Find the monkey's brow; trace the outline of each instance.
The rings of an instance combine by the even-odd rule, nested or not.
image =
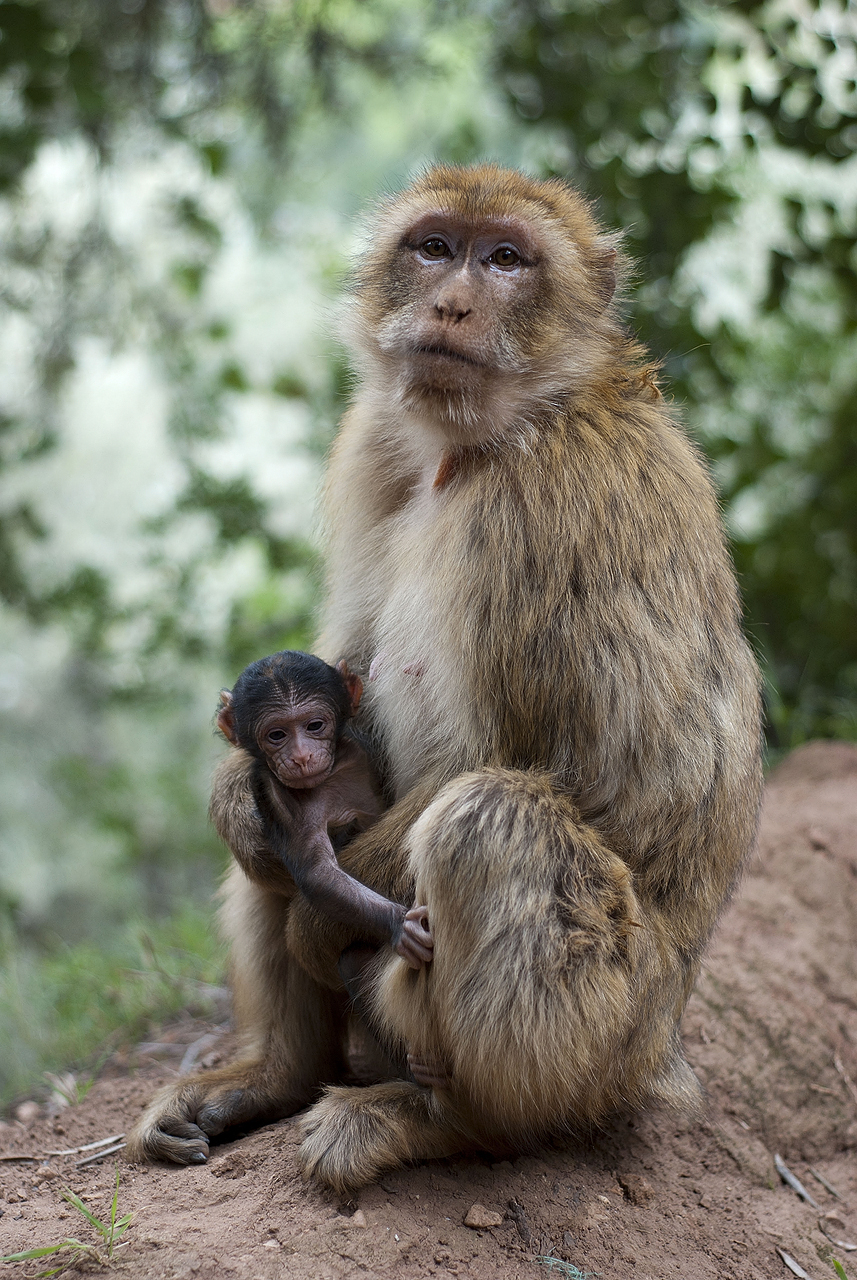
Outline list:
[[[445,243],[447,238],[439,233],[424,235],[418,240],[412,240],[408,237],[404,237],[399,247],[415,251],[421,248],[427,239],[444,239]]]

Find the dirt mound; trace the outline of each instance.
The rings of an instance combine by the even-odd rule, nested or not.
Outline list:
[[[715,940],[683,1025],[689,1057],[710,1094],[709,1112],[692,1126],[662,1113],[619,1119],[590,1142],[501,1163],[478,1158],[436,1162],[391,1175],[348,1207],[302,1184],[297,1172],[295,1126],[288,1120],[214,1148],[208,1165],[198,1168],[145,1168],[120,1163],[120,1212],[134,1211],[134,1221],[114,1263],[117,1272],[153,1280],[182,1277],[311,1280],[462,1275],[482,1279],[594,1273],[622,1280],[758,1280],[791,1276],[777,1249],[788,1253],[814,1280],[832,1276],[834,1256],[857,1278],[857,1257],[829,1241],[857,1239],[857,747],[815,742],[794,753],[769,779],[757,854]],[[82,1103],[59,1114],[0,1127],[0,1152],[19,1155],[82,1146],[126,1129],[157,1085],[200,1054],[225,1052],[228,1039],[215,1028],[186,1024],[128,1065],[113,1064]],[[103,1217],[112,1199],[115,1158],[77,1168],[83,1153],[32,1162],[0,1162],[0,1250],[6,1253],[52,1242],[67,1235],[91,1239],[88,1224],[59,1195],[69,1185]],[[778,1153],[818,1205],[815,1209],[780,1180],[773,1163]],[[9,1265],[3,1272],[33,1275],[49,1261]]]

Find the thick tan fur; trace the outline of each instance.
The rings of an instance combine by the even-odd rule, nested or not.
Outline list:
[[[588,1127],[618,1106],[697,1105],[700,1088],[682,1056],[677,1029],[704,947],[754,838],[760,787],[757,671],[741,632],[737,593],[707,472],[655,387],[653,367],[619,324],[609,299],[621,260],[582,199],[564,186],[485,166],[434,169],[381,210],[374,239],[358,264],[351,326],[363,383],[331,457],[327,491],[329,574],[322,651],[367,678],[361,721],[389,761],[393,808],[340,854],[346,870],[389,897],[427,903],[436,959],[420,972],[384,951],[374,961],[367,996],[379,1035],[397,1052],[443,1064],[448,1083],[431,1091],[403,1080],[365,1089],[333,1089],[307,1113],[302,1158],[306,1173],[344,1193],[403,1162],[473,1148],[515,1151],[564,1126]],[[239,1013],[257,1042],[232,1075],[236,1113],[250,1107],[262,1080],[267,1109],[287,1114],[335,1069],[338,1026],[331,1007],[321,1036],[305,1026],[340,986],[335,961],[352,936],[292,896],[267,857],[250,804],[240,801],[244,763],[238,756],[216,782],[212,813],[258,895],[236,874],[230,900]],[[529,255],[518,283],[483,277],[498,299],[487,307],[477,263],[472,289],[453,269],[436,298],[419,292],[410,243],[436,222],[466,240],[471,228],[508,226]],[[153,1105],[132,1141],[132,1151],[177,1159],[177,1125],[197,1122],[209,1079],[202,1075]],[[449,390],[414,374],[410,353],[436,331],[474,360],[452,369]],[[276,965],[287,968],[290,982],[277,985]]]

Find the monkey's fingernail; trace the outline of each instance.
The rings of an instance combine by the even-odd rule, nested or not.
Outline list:
[[[203,1152],[195,1152],[191,1157],[191,1163],[201,1164],[207,1162],[207,1155]]]

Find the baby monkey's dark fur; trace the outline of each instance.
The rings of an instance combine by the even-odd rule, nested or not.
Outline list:
[[[261,760],[267,759],[255,739],[261,714],[271,705],[272,697],[286,701],[302,701],[319,698],[327,702],[336,718],[336,736],[338,740],[346,724],[355,715],[353,678],[342,663],[337,669],[315,655],[299,651],[280,651],[248,665],[237,679],[230,694],[236,730],[242,747]],[[221,697],[221,706],[218,710],[218,722],[224,702]]]
[[[252,788],[265,839],[307,900],[330,919],[349,926],[359,938],[376,943],[388,942],[415,969],[431,961],[432,944],[425,907],[410,910],[380,895],[346,873],[338,864],[334,849],[375,822],[383,809],[378,782],[364,745],[349,725],[362,697],[362,681],[342,662],[335,668],[315,656],[298,651],[281,651],[253,663],[241,673],[232,691],[223,690],[216,725],[232,744],[253,756]]]

